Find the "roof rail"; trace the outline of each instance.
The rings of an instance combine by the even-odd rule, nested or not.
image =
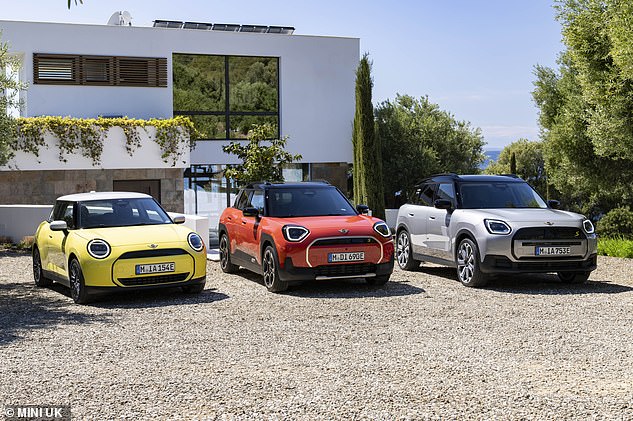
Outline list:
[[[515,174],[499,174],[500,176],[504,176],[518,179],[521,177]]]
[[[317,183],[328,184],[326,185],[330,185],[332,184],[328,181],[324,179],[311,179],[313,180],[309,180],[309,181]]]

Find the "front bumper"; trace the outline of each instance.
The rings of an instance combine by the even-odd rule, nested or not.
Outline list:
[[[589,272],[597,269],[597,254],[592,254],[586,259],[562,259],[558,258],[523,259],[520,261],[511,261],[508,257],[501,255],[487,255],[480,264],[480,268],[482,272],[491,274],[518,273],[538,273],[561,272]]]
[[[359,278],[376,277],[390,275],[393,271],[394,261],[393,256],[388,262],[379,264],[365,263],[324,265],[313,267],[298,267],[294,266],[290,257],[287,257],[284,263],[284,267],[279,269],[279,278],[283,281],[291,283],[312,280],[321,280],[344,279]]]
[[[121,291],[129,291],[144,290],[164,288],[171,288],[198,285],[204,285],[206,282],[206,276],[195,278],[181,282],[153,284],[138,286],[125,287],[114,284],[110,286],[85,286],[86,290],[89,294],[106,293]]]

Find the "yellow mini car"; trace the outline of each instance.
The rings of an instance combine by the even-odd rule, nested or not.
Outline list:
[[[87,303],[98,291],[126,290],[181,286],[185,292],[198,293],[204,289],[206,278],[206,246],[199,235],[181,224],[185,221],[184,216],[170,217],[151,196],[139,193],[117,192],[92,192],[69,195],[58,198],[48,221],[41,222],[35,234],[35,240],[32,251],[34,279],[37,286],[48,286],[54,281],[69,286],[74,302],[82,304]]]

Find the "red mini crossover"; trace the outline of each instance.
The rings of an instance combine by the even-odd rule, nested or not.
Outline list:
[[[366,215],[367,207],[360,205],[357,210],[338,189],[326,183],[312,182],[296,183],[260,183],[252,184],[241,190],[236,198],[234,206],[226,209],[221,216],[219,226],[221,269],[228,273],[235,272],[240,265],[254,272],[263,274],[265,285],[269,291],[278,292],[286,290],[289,285],[306,280],[323,280],[353,278],[364,278],[369,284],[382,285],[388,281],[393,269],[394,246],[389,228],[383,220]]]

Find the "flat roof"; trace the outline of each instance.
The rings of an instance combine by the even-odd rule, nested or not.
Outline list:
[[[63,196],[56,199],[59,201],[67,201],[78,202],[98,200],[125,199],[147,198],[151,198],[152,196],[146,194],[133,192],[120,192],[93,192],[72,194]]]

